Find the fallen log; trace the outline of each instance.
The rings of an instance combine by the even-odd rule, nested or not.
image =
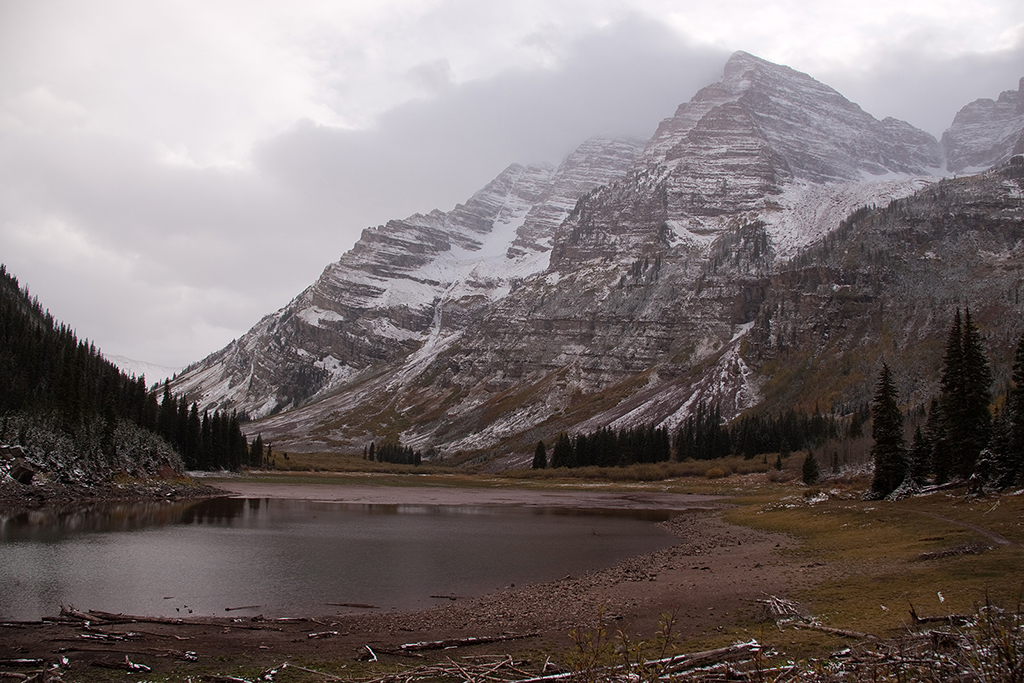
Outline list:
[[[644,663],[648,666],[663,665],[666,673],[678,673],[690,669],[728,662],[743,658],[760,652],[761,646],[755,639],[744,643],[739,643],[734,645],[701,652],[678,655],[658,660],[651,660]]]
[[[665,666],[662,676],[669,676],[689,670],[717,664],[721,664],[755,654],[762,648],[756,640],[751,641],[713,650],[677,655],[660,659],[646,661],[644,666]],[[559,681],[568,680],[578,676],[578,672],[563,672],[513,681],[509,683],[549,683]],[[626,666],[604,667],[592,673],[606,673],[627,670]]]
[[[337,603],[329,602],[325,605],[331,606],[346,607],[352,608],[369,609],[379,609],[377,605],[358,603]]]
[[[502,642],[527,638],[539,635],[539,631],[525,634],[513,634],[501,636],[486,637],[474,637],[455,639],[447,639],[435,641],[427,641],[402,644],[397,649],[404,652],[443,649],[451,647],[455,647]]]
[[[339,635],[339,631],[324,631],[322,632],[315,632],[307,634],[307,638],[312,639],[319,639],[335,637]]]
[[[37,667],[45,665],[45,660],[39,659],[18,658],[16,659],[6,659],[0,660],[0,666],[9,667]]]
[[[855,639],[865,640],[880,641],[879,637],[872,634],[853,631],[822,626],[805,622],[790,622],[793,627],[808,629]]]

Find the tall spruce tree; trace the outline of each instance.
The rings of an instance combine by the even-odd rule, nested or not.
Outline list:
[[[875,470],[871,490],[871,496],[881,498],[887,496],[901,484],[905,476],[907,468],[907,460],[903,430],[903,416],[899,408],[896,388],[888,365],[884,362],[872,405],[872,415],[873,419],[872,434],[874,441],[871,450]]]

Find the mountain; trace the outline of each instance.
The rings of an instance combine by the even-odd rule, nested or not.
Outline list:
[[[1017,91],[1003,91],[997,100],[979,99],[962,108],[957,114],[949,130],[944,133],[942,141],[947,153],[949,171],[958,173],[979,171],[1004,162],[1012,155],[1024,153],[1024,78],[1021,78]]]
[[[953,306],[995,297],[982,317],[1001,322],[1000,335],[1016,335],[1021,307],[1008,299],[1020,261],[1020,180],[1011,175],[937,182],[955,150],[989,145],[963,127],[940,143],[930,135],[894,118],[879,121],[812,77],[739,51],[727,61],[722,80],[703,89],[661,124],[646,145],[600,138],[582,146],[558,169],[512,166],[464,205],[366,230],[359,242],[306,291],[233,344],[186,370],[175,385],[206,407],[239,408],[262,420],[251,426],[279,448],[360,451],[366,441],[392,438],[418,448],[434,447],[461,462],[480,455],[531,453],[538,439],[569,431],[656,423],[675,428],[701,401],[717,403],[726,419],[750,409],[771,411],[794,407],[844,410],[869,394],[882,355],[897,353],[892,340],[912,342],[919,358],[943,333]],[[978,130],[1006,129],[1006,106],[973,113]],[[928,380],[904,374],[914,398],[929,394]],[[916,337],[896,335],[912,324]]]

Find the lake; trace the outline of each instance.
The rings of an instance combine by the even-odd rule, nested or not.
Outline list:
[[[99,505],[67,511],[41,511],[0,519],[0,620],[31,620],[58,614],[61,604],[82,609],[155,616],[308,616],[360,610],[349,605],[373,605],[376,610],[407,610],[448,603],[449,596],[471,596],[518,584],[542,582],[617,564],[624,559],[670,545],[675,538],[655,524],[673,514],[669,511],[472,505],[360,504],[267,498],[215,498],[201,501]]]

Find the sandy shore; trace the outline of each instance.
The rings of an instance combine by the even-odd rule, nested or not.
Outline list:
[[[690,636],[757,612],[756,600],[768,593],[783,594],[813,577],[781,552],[794,544],[790,539],[728,524],[716,512],[722,503],[710,496],[648,492],[573,492],[472,488],[262,484],[255,481],[216,481],[217,485],[238,496],[302,498],[360,504],[503,505],[690,510],[663,523],[680,541],[654,553],[625,561],[612,568],[535,585],[513,586],[484,596],[454,600],[448,605],[418,612],[382,613],[369,609],[339,607],[336,614],[299,621],[200,619],[178,623],[93,623],[86,629],[79,620],[0,626],[0,659],[36,658],[50,662],[67,656],[73,669],[101,662],[123,662],[125,657],[158,670],[186,675],[208,671],[215,665],[228,674],[242,667],[270,667],[295,658],[329,667],[353,661],[369,646],[381,657],[409,661],[395,653],[403,643],[530,634],[521,640],[472,646],[472,653],[527,651],[557,652],[571,645],[569,633],[575,627],[592,625],[602,613],[613,629],[638,637],[652,637],[662,613],[674,611],[681,636]],[[136,634],[124,640],[82,637],[97,631],[115,636],[129,632]]]

